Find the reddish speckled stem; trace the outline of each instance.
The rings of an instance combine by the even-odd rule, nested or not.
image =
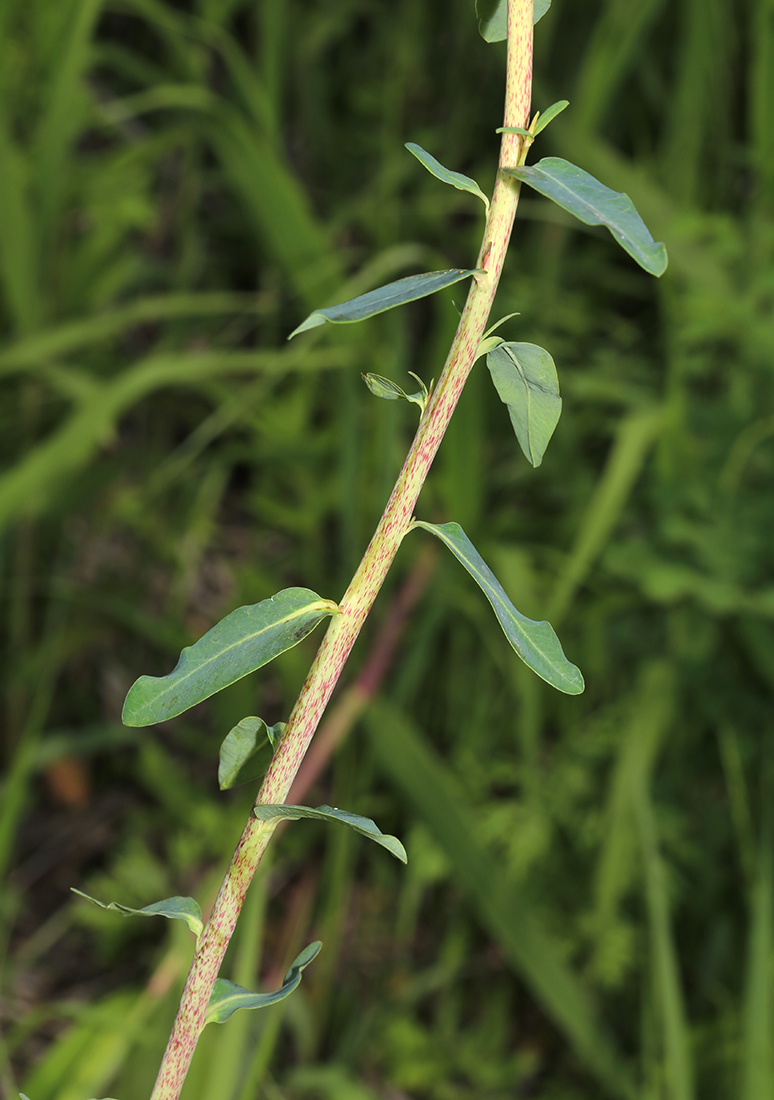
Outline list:
[[[448,358],[376,531],[324,637],[255,803],[271,804],[284,802],[346,661],[412,519],[415,504],[467,378],[486,327],[508,246],[518,201],[519,184],[499,169],[477,265],[487,272],[474,277]],[[221,887],[209,921],[198,944],[151,1100],[178,1100],[204,1021],[207,1005],[249,885],[277,822],[261,822],[250,816]],[[504,126],[529,127],[532,69],[533,0],[508,0],[508,56]],[[524,140],[516,134],[503,134],[499,168],[518,166],[524,159]]]

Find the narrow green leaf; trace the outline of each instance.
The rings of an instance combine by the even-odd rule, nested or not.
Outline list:
[[[524,182],[588,225],[605,225],[624,249],[649,273],[659,277],[667,268],[667,255],[665,245],[654,240],[627,194],[612,191],[588,173],[561,158],[548,157],[533,166],[504,169],[507,173]]]
[[[534,468],[540,465],[547,446],[558,422],[562,406],[555,363],[549,353],[536,345],[528,343],[500,343],[487,352],[487,364],[499,397],[508,408],[510,419],[522,450]]]
[[[461,173],[446,168],[435,158],[416,143],[409,142],[404,145],[433,176],[457,189],[468,192],[481,199],[485,206],[488,214],[489,208],[489,199],[483,192],[475,180]]]
[[[479,21],[479,30],[483,38],[488,42],[504,41],[507,37],[507,0],[476,0],[476,11]],[[533,23],[536,24],[548,10],[551,4],[551,0],[534,0],[533,13]]]
[[[321,941],[315,941],[304,949],[295,960],[287,972],[281,988],[269,994],[255,994],[234,983],[224,979],[216,979],[205,1017],[205,1026],[210,1023],[225,1023],[238,1009],[257,1009],[266,1007],[285,998],[300,985],[302,971],[309,965],[318,954],[322,946]]]
[[[282,804],[274,805],[264,805],[258,804],[253,811],[255,817],[265,821],[280,819],[294,820],[307,819],[334,821],[345,825],[383,847],[403,863],[407,863],[407,856],[404,846],[396,837],[382,833],[371,819],[329,806],[323,805],[313,809],[309,807]]]
[[[302,332],[310,330],[329,321],[333,323],[351,323],[366,319],[396,307],[428,296],[480,272],[479,269],[452,269],[410,276],[393,282],[343,303],[315,311],[289,335],[288,340]]]
[[[474,547],[459,524],[452,522],[440,526],[414,519],[412,526],[421,527],[436,536],[446,545],[479,585],[489,601],[507,638],[521,659],[541,678],[562,692],[573,695],[580,694],[585,686],[581,671],[567,660],[554,630],[547,621],[534,621],[524,616],[513,606],[499,582]]]
[[[546,111],[539,115],[534,123],[532,132],[535,137],[558,115],[569,106],[569,101],[565,100],[560,100],[551,105]]]
[[[412,372],[408,372],[419,383],[421,390],[414,394],[408,394],[396,383],[382,376],[369,373],[360,375],[370,391],[375,396],[387,400],[405,400],[419,406],[423,413],[430,395],[428,390],[421,378]]]
[[[486,330],[484,336],[484,340],[488,337],[509,320],[517,316],[521,316],[519,312],[513,312],[515,313],[510,313],[501,318]]]
[[[222,743],[219,756],[218,783],[222,791],[254,780],[263,776],[267,770],[286,723],[278,723],[270,728],[260,717],[250,716],[241,720],[236,726],[232,728]]]
[[[159,916],[183,921],[198,939],[203,929],[201,910],[197,902],[193,898],[175,896],[152,904],[140,909],[136,909],[114,902],[106,904],[72,887],[72,892],[102,909],[114,911],[126,916],[140,915],[145,916]]]
[[[240,607],[225,617],[192,646],[184,648],[175,669],[164,677],[141,676],[131,688],[124,703],[122,721],[129,726],[146,726],[167,720],[180,714],[267,663],[305,638],[323,618],[338,611],[337,605],[304,588],[289,588],[257,604]]]

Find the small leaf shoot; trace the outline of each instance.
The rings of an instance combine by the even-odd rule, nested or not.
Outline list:
[[[561,100],[554,103],[541,114],[536,115],[531,127],[533,135],[536,136],[545,129],[548,124],[564,110],[569,106],[569,100]]]
[[[421,390],[414,394],[408,394],[396,383],[379,375],[369,373],[360,375],[369,390],[374,396],[387,400],[404,400],[418,405],[421,411],[420,415],[424,413],[430,393],[421,378],[413,372],[407,372],[419,383]]]
[[[253,810],[254,816],[260,820],[268,821],[278,819],[296,820],[307,819],[331,821],[341,823],[383,847],[403,863],[407,863],[407,856],[404,846],[396,837],[382,833],[378,827],[371,819],[329,806],[323,805],[313,809],[309,807],[283,804],[275,805],[258,804]]]
[[[475,180],[461,173],[446,168],[434,157],[417,144],[409,141],[405,146],[433,176],[459,190],[465,191],[478,197],[484,204],[488,215],[490,202]]]

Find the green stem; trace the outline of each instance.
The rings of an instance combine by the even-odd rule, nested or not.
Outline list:
[[[519,134],[503,134],[498,172],[477,265],[486,272],[475,276],[442,374],[425,411],[407,457],[375,533],[327,631],[295,705],[255,804],[283,803],[347,659],[410,524],[415,504],[472,366],[489,317],[509,243],[518,202],[519,184],[501,170],[522,163],[526,150]],[[204,1021],[209,999],[249,885],[277,822],[262,822],[250,816],[222,884],[209,921],[198,944],[151,1100],[178,1100]],[[531,103],[533,0],[509,0],[507,68],[504,126],[528,127]]]

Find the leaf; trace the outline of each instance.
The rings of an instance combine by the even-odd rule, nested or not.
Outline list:
[[[585,686],[581,671],[567,660],[554,630],[547,621],[534,621],[524,616],[513,606],[499,582],[480,556],[460,526],[455,522],[439,525],[414,519],[412,526],[424,528],[445,543],[478,584],[491,604],[506,636],[521,659],[541,678],[563,693],[574,695],[582,693]]]
[[[507,37],[507,0],[476,0],[476,13],[479,19],[479,30],[483,38],[488,42],[505,41]],[[548,10],[551,4],[551,0],[534,0],[533,13],[533,24],[537,23]]]
[[[157,902],[140,909],[136,909],[114,902],[106,904],[72,887],[72,892],[102,909],[115,911],[125,916],[141,915],[146,916],[159,916],[183,921],[198,939],[203,929],[201,910],[197,902],[193,898],[176,896]]]
[[[414,394],[407,394],[399,385],[384,377],[369,373],[360,375],[370,391],[375,396],[387,400],[405,400],[419,406],[423,413],[430,395],[428,390],[421,378],[411,371],[407,372],[419,383],[421,390]]]
[[[131,687],[124,703],[122,721],[129,726],[146,726],[167,720],[180,714],[267,663],[305,638],[323,618],[337,612],[337,605],[304,588],[289,588],[257,604],[240,607],[225,617],[192,646],[184,648],[174,671],[163,677],[142,676]]]
[[[304,819],[335,821],[345,825],[383,847],[403,863],[407,863],[407,856],[404,846],[396,837],[382,833],[371,819],[329,806],[323,805],[313,809],[309,807],[282,804],[272,805],[259,804],[253,809],[254,817],[266,821],[277,819],[299,820]]]
[[[569,101],[565,100],[560,100],[551,105],[546,111],[538,115],[533,125],[532,131],[533,136],[537,136],[554,118],[569,106]]]
[[[393,282],[343,303],[315,311],[289,335],[288,340],[300,333],[322,325],[326,320],[335,323],[352,323],[363,320],[409,302],[425,297],[463,280],[476,273],[483,273],[478,269],[452,269],[409,276]]]
[[[433,176],[457,189],[471,193],[481,199],[485,206],[488,214],[490,203],[488,198],[482,191],[476,181],[461,173],[446,168],[435,158],[416,143],[409,142],[404,145]]]
[[[285,727],[285,723],[278,723],[270,728],[260,717],[250,716],[243,719],[228,733],[221,746],[219,756],[218,782],[221,790],[230,789],[263,776],[267,770],[278,742]]]
[[[224,979],[216,979],[205,1017],[205,1026],[210,1023],[224,1023],[239,1009],[257,1009],[266,1007],[285,998],[300,985],[302,971],[311,963],[318,954],[322,946],[321,941],[315,941],[304,949],[294,961],[286,974],[281,988],[272,993],[262,994],[255,994],[234,983]]]
[[[499,397],[508,408],[511,421],[522,451],[535,469],[540,465],[547,446],[558,422],[562,405],[554,361],[546,350],[530,343],[501,343],[487,352],[487,364]]]
[[[504,170],[550,199],[588,225],[605,225],[624,249],[650,274],[661,277],[667,266],[667,255],[665,245],[654,240],[628,196],[612,190],[578,167],[560,158],[548,157],[529,167],[508,168]]]

